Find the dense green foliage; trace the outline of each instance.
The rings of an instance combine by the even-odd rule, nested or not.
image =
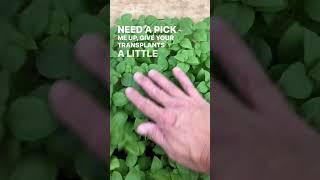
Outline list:
[[[283,93],[288,99],[299,114],[306,118],[307,122],[315,128],[320,129],[320,55],[320,22],[320,0],[222,0],[214,0],[213,5],[213,15],[221,17],[231,24],[247,41],[250,46],[255,51],[258,58],[263,66],[269,74],[269,75],[279,86]]]
[[[97,81],[74,63],[72,50],[75,42],[85,32],[104,32],[107,30],[105,1],[100,0],[6,0],[0,2],[0,147],[0,179],[18,180],[23,179],[104,179],[106,175],[102,165],[98,162],[82,147],[77,138],[61,127],[50,111],[47,102],[48,91],[54,81],[61,79],[71,79],[90,92],[100,97],[103,89]],[[210,79],[209,66],[209,19],[195,24],[187,18],[159,20],[151,16],[134,19],[127,15],[122,17],[117,23],[132,24],[175,24],[186,30],[176,37],[176,42],[169,43],[167,48],[159,49],[159,58],[118,59],[111,50],[111,74],[110,103],[112,107],[110,165],[111,179],[116,180],[125,179],[129,180],[142,179],[205,179],[209,178],[192,172],[168,159],[159,147],[134,133],[134,128],[145,120],[143,115],[130,104],[123,93],[124,87],[133,86],[141,91],[132,80],[132,74],[137,71],[146,72],[152,68],[160,71],[173,80],[170,70],[177,65],[186,71],[204,97],[209,100]],[[278,84],[293,106],[314,128],[320,129],[320,53],[318,49],[320,45],[320,0],[213,0],[213,13],[226,19],[245,38],[272,79]],[[115,45],[111,41],[112,50],[118,50]]]
[[[51,112],[47,102],[48,92],[53,82],[60,79],[69,79],[76,82],[89,91],[97,95],[103,90],[98,82],[75,63],[73,55],[73,46],[82,34],[88,32],[100,32],[106,34],[107,29],[106,10],[101,11],[106,4],[101,0],[5,0],[0,2],[0,180],[22,180],[26,179],[41,180],[70,179],[84,179],[88,180],[101,179],[106,179],[107,173],[104,166],[94,158],[78,140],[78,138],[62,127]]]
[[[200,22],[195,23],[189,18],[166,18],[160,20],[152,16],[141,16],[137,19],[133,19],[129,13],[119,18],[115,24],[131,26],[129,25],[168,26],[177,26],[179,31],[174,35],[176,39],[169,41],[165,41],[166,46],[158,49],[158,57],[154,58],[146,57],[118,57],[117,53],[120,49],[124,50],[137,48],[119,48],[117,44],[117,30],[116,26],[112,27],[111,32],[111,54],[110,71],[111,75],[110,94],[111,115],[110,128],[111,137],[110,148],[111,164],[110,162],[111,179],[114,180],[179,180],[188,180],[209,179],[209,177],[195,173],[168,159],[161,148],[145,138],[139,136],[134,132],[137,125],[148,119],[136,109],[127,99],[124,93],[125,88],[131,86],[144,93],[134,82],[132,77],[135,72],[147,73],[149,70],[154,69],[162,73],[174,82],[176,82],[171,71],[176,65],[184,70],[197,88],[208,101],[210,100],[210,19],[208,18]],[[150,43],[156,41],[146,41]]]

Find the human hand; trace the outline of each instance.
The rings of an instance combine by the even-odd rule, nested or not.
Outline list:
[[[169,122],[162,122],[161,126],[157,126],[153,123],[146,123],[140,126],[138,131],[142,134],[149,136],[149,137],[167,150],[169,156],[181,163],[195,170],[205,172],[209,172],[210,162],[210,108],[208,103],[203,99],[183,72],[179,69],[175,69],[174,74],[181,83],[186,93],[164,78],[164,76],[152,70],[149,74],[154,80],[166,87],[174,98],[169,98],[168,94],[163,92],[162,96],[156,96],[162,98],[161,103],[166,101],[167,109],[162,113],[164,119],[156,118],[158,125],[163,119]],[[88,145],[90,149],[102,158],[106,158],[106,148],[109,141],[105,135],[105,129],[110,127],[105,121],[108,121],[108,112],[100,107],[96,101],[91,96],[69,81],[59,81],[54,84],[50,92],[49,100],[54,112],[63,123],[77,134]],[[106,75],[105,54],[106,45],[99,36],[91,35],[82,37],[77,44],[75,49],[78,63],[82,64],[89,71],[96,75],[96,77],[105,82],[109,79]],[[158,134],[153,134],[148,131],[154,128],[161,128],[166,127],[166,137],[171,139],[160,139],[160,131],[154,131]],[[128,95],[135,103],[139,103],[141,99],[145,100],[141,95],[137,95],[135,90],[129,91]],[[137,78],[141,85],[147,89],[150,86],[145,86],[145,82],[142,77],[142,81]],[[173,117],[178,113],[184,116]],[[143,108],[143,112],[150,110]],[[158,93],[151,90],[151,93]]]
[[[171,82],[164,76],[155,70],[149,71],[148,76],[138,73],[134,74],[134,79],[143,89],[149,95],[150,99],[143,96],[133,88],[126,89],[126,94],[129,100],[141,111],[153,121],[145,122],[138,126],[137,131],[140,135],[146,136],[156,143],[161,146],[170,158],[187,167],[199,172],[209,173],[210,169],[210,104],[203,99],[184,72],[178,68],[174,68],[172,72],[183,88],[181,89]]]
[[[316,179],[320,160],[316,155],[320,150],[319,139],[318,135],[301,122],[300,118],[289,108],[287,103],[278,90],[267,77],[255,58],[235,33],[227,26],[218,20],[212,22],[211,40],[214,54],[219,57],[219,61],[228,78],[236,88],[242,98],[239,98],[216,80],[214,84],[213,99],[213,118],[211,131],[213,136],[214,148],[211,148],[214,156],[211,167],[214,178],[226,180],[231,179],[275,179]],[[100,107],[91,97],[69,82],[63,81],[55,84],[52,88],[50,94],[50,102],[59,119],[78,134],[100,157],[105,158],[106,146],[109,142],[105,135],[105,129],[110,127],[105,124],[108,117],[106,110]],[[86,37],[79,42],[76,49],[81,63],[105,82],[106,66],[104,65],[105,47],[97,37]]]
[[[316,179],[320,178],[318,169],[320,165],[320,160],[317,156],[320,149],[319,138],[317,134],[304,124],[300,118],[290,109],[285,99],[275,85],[270,81],[254,56],[237,34],[233,32],[229,26],[225,24],[219,19],[212,19],[211,40],[213,51],[213,56],[218,57],[218,62],[221,66],[228,80],[236,90],[237,95],[225,87],[221,81],[215,80],[214,85],[212,109],[213,109],[212,121],[213,159],[212,171],[214,179],[229,180],[247,180],[266,179],[281,180]]]
[[[70,81],[63,80],[55,83],[52,87],[49,94],[49,101],[53,111],[58,118],[62,123],[64,125],[72,130],[88,146],[91,151],[96,153],[100,159],[104,159],[108,163],[107,149],[109,142],[106,131],[109,127],[108,119],[109,117],[107,109],[100,106],[96,100],[86,92]],[[76,61],[103,82],[108,87],[109,72],[107,74],[107,65],[105,58],[108,57],[106,49],[106,43],[100,35],[84,35],[78,42],[75,47]]]

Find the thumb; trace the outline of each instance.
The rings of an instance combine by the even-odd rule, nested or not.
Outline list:
[[[137,129],[137,133],[143,136],[145,136],[156,143],[162,147],[164,147],[165,143],[165,140],[164,135],[160,128],[154,123],[150,122],[146,122],[141,124],[140,124]]]

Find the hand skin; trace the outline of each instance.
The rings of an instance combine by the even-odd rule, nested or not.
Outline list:
[[[135,73],[134,78],[137,83],[143,88],[145,92],[149,95],[150,99],[143,96],[133,88],[126,89],[126,94],[129,100],[140,110],[152,120],[138,126],[137,131],[140,135],[146,136],[161,146],[170,158],[183,165],[197,171],[209,174],[210,170],[210,104],[204,100],[187,76],[180,68],[173,68],[173,74],[182,86],[183,90],[178,87],[167,79],[165,76],[154,70],[149,71],[148,76],[146,76],[140,73]]]
[[[109,162],[108,150],[109,140],[106,129],[109,129],[109,113],[105,108],[101,107],[97,101],[86,92],[70,81],[62,80],[54,83],[49,93],[49,102],[53,111],[62,124],[71,129],[75,134],[79,136],[92,152],[94,152],[99,158]],[[109,73],[107,73],[105,69],[109,69],[106,62],[105,57],[110,57],[106,52],[107,47],[103,37],[96,34],[90,34],[88,35],[84,35],[78,42],[75,47],[75,52],[77,63],[81,65],[103,82],[109,86],[108,80],[109,78]]]
[[[226,180],[299,180],[320,179],[320,156],[316,155],[320,152],[320,139],[319,135],[309,128],[303,122],[289,107],[285,99],[275,85],[271,82],[254,56],[237,34],[232,31],[232,29],[218,18],[213,18],[211,22],[211,47],[213,47],[213,56],[218,57],[218,60],[227,78],[235,88],[241,98],[233,93],[222,84],[220,80],[215,80],[213,86],[212,120],[211,126],[213,150],[211,171],[213,179]]]
[[[279,91],[268,78],[250,51],[236,33],[220,20],[212,18],[211,39],[213,55],[217,57],[226,75],[240,95],[241,99],[223,85],[219,80],[215,80],[211,87],[213,87],[212,96],[211,144],[211,178],[222,180],[299,180],[320,179],[320,155],[320,139],[318,134],[304,124],[300,118],[289,108],[287,103]],[[102,108],[87,94],[70,82],[61,81],[54,84],[50,92],[49,99],[54,111],[62,122],[80,136],[89,147],[101,157],[106,158],[105,148],[110,139],[106,139],[104,122],[108,117],[108,112]],[[97,36],[89,35],[84,37],[77,43],[76,52],[80,63],[104,82],[107,81],[104,63],[106,45]],[[181,129],[188,129],[184,132],[195,131],[193,126],[186,124],[179,124]],[[194,161],[196,155],[185,158],[185,152],[178,156],[187,159],[186,163]],[[150,123],[145,126],[158,127],[158,123],[151,118],[157,125]],[[171,124],[175,125],[180,121],[172,119]],[[177,139],[185,134],[178,134],[175,138]],[[167,125],[171,120],[166,120]]]

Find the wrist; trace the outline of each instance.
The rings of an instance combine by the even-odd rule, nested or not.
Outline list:
[[[205,173],[209,175],[210,173],[210,145],[206,145],[203,149],[200,156],[199,163],[199,168],[202,173]]]

